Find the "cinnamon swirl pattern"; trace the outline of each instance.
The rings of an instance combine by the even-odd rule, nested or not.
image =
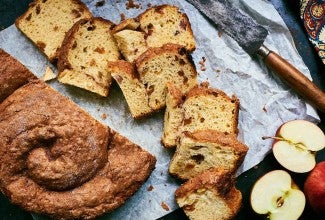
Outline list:
[[[16,90],[0,104],[0,189],[11,201],[29,211],[48,215],[57,219],[90,219],[115,209],[124,203],[142,184],[148,177],[154,168],[156,159],[150,154],[109,128],[101,124],[84,111],[69,100],[39,80],[32,80]],[[0,76],[8,73],[0,72]]]

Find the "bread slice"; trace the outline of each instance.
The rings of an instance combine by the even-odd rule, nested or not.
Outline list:
[[[242,163],[248,150],[248,147],[237,140],[235,135],[231,134],[226,134],[213,130],[202,130],[191,133],[186,131],[181,137],[180,142],[172,159],[169,168],[169,173],[183,180],[187,180],[195,176],[204,171],[214,167],[229,170],[234,173]]]
[[[166,109],[164,121],[164,129],[162,139],[162,144],[166,147],[175,147],[177,143],[177,139],[182,132],[191,131],[191,132],[209,129],[232,134],[237,134],[238,132],[237,126],[238,124],[239,100],[234,96],[230,98],[223,92],[217,89],[209,88],[207,83],[201,83],[201,85],[192,88],[188,93],[184,94],[174,85],[169,85],[167,94]]]
[[[129,30],[127,29],[121,31],[114,34],[114,37],[121,52],[124,57],[127,61],[132,62],[148,49],[148,47],[144,37],[145,36],[144,32],[137,31],[133,30]]]
[[[192,220],[229,220],[234,218],[240,209],[242,200],[242,193],[234,187],[234,176],[228,171],[212,169],[198,175],[179,187],[175,193],[176,200],[178,204],[184,211],[187,216]]]
[[[170,5],[161,5],[159,6],[151,7],[137,17],[140,24],[140,29],[146,33],[146,40],[149,47],[159,47],[165,44],[170,43],[178,44],[184,47],[189,51],[195,51],[195,41],[194,37],[189,20],[186,14],[181,12],[178,7]]]
[[[119,51],[110,29],[115,25],[109,21],[102,18],[93,18],[88,20],[82,20],[76,23],[71,29],[63,42],[58,61],[58,68],[59,72],[58,79],[61,83],[72,85],[85,89],[103,96],[108,96],[110,85],[113,79],[107,69],[107,65],[108,61],[117,61],[120,57]]]
[[[163,46],[155,48],[150,48],[135,61],[136,66],[140,79],[144,85],[149,96],[149,106],[154,110],[159,110],[165,107],[166,103],[166,88],[167,82],[172,82],[184,94],[197,85],[197,73],[191,57],[183,46],[172,44],[167,44]]]
[[[184,97],[180,90],[176,88],[176,86],[172,83],[167,83],[166,102],[166,108],[164,116],[164,128],[162,138],[162,143],[165,147],[169,148],[170,147],[175,147],[177,143],[176,143],[179,136],[179,127],[181,126],[183,117],[182,116],[182,111],[183,113],[182,106],[181,106],[183,102],[182,98]]]
[[[126,61],[120,60],[121,61],[109,62],[108,67],[109,71],[112,75],[112,76],[118,84],[122,91],[129,107],[131,114],[133,118],[138,119],[148,115],[153,111],[148,104],[148,96],[145,88],[143,84],[139,80],[137,73],[134,68],[132,64]]]
[[[92,14],[82,2],[78,0],[69,0],[65,1],[55,0],[35,0],[30,5],[27,11],[17,19],[15,23],[18,29],[19,29],[43,52],[52,63],[57,59],[57,52],[63,41],[66,33],[73,25],[75,23],[81,19],[91,18]]]
[[[183,104],[183,122],[181,127],[182,131],[193,131],[209,129],[232,134],[238,134],[238,123],[239,101],[235,96],[229,97],[222,91],[217,89],[207,87],[209,85],[204,83],[199,86],[189,91]]]

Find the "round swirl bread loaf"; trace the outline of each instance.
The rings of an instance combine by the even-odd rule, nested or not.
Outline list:
[[[97,121],[69,100],[39,80],[35,80],[19,88],[0,104],[0,189],[11,201],[29,211],[48,215],[58,219],[68,219],[75,218],[86,219],[93,218],[106,212],[111,211],[124,203],[126,199],[134,193],[148,177],[155,165],[155,158],[147,152]]]

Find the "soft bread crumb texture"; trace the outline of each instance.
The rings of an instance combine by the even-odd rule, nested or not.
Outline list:
[[[179,131],[179,127],[180,127],[183,119],[182,114],[183,110],[181,106],[183,101],[183,99],[182,101],[183,95],[180,90],[176,88],[176,86],[172,83],[167,83],[166,102],[166,108],[164,116],[164,126],[162,138],[162,144],[166,147],[175,147],[177,143],[177,140],[180,135]]]
[[[180,142],[172,159],[169,168],[169,172],[173,175],[183,180],[187,180],[197,175],[202,172],[212,168],[217,168],[232,171],[230,172],[235,172],[242,163],[248,150],[248,147],[237,140],[235,135],[231,134],[226,134],[213,130],[201,130],[193,133],[187,132],[183,133],[180,139]]]
[[[58,55],[57,53],[64,39],[66,33],[73,25],[73,24],[81,19],[91,18],[92,14],[82,2],[78,0],[70,0],[66,1],[56,0],[36,0],[31,3],[29,9],[20,17],[15,22],[16,26],[46,55],[51,62],[55,61]]]
[[[131,30],[123,30],[113,35],[114,36],[116,41],[119,49],[124,57],[127,61],[132,62],[148,49],[147,44],[144,37],[145,35],[143,32]]]
[[[159,47],[165,44],[170,43],[178,44],[183,46],[189,51],[195,51],[195,42],[194,37],[189,20],[186,14],[181,12],[178,7],[169,5],[161,5],[150,8],[141,14],[137,17],[140,24],[140,29],[146,33],[146,40],[149,47]]]
[[[62,49],[61,49],[58,63],[59,75],[58,80],[62,83],[71,85],[88,90],[103,96],[108,96],[112,78],[107,68],[107,63],[110,61],[116,61],[121,57],[110,29],[114,24],[107,20],[100,18],[94,18],[89,20],[82,20],[75,24],[67,35],[63,43]]]
[[[233,219],[238,212],[241,206],[242,197],[241,192],[234,187],[234,178],[233,173],[222,169],[211,169],[196,176],[180,186],[175,193],[176,200],[178,204],[184,211],[187,216],[192,220],[199,220],[203,219],[212,220],[228,220]]]
[[[127,102],[130,111],[133,118],[137,119],[142,118],[152,113],[152,109],[148,106],[148,95],[146,92],[145,86],[141,83],[136,73],[133,65],[129,62],[120,60],[115,62],[109,62],[108,67],[110,72],[115,80],[118,84]]]
[[[191,89],[186,93],[182,92],[177,85],[170,83],[167,90],[166,109],[164,120],[164,128],[162,138],[162,142],[165,147],[176,147],[178,138],[183,132],[189,131],[194,132],[194,131],[210,129],[229,134],[238,134],[238,123],[239,101],[235,96],[229,97],[223,91],[209,87],[208,84],[204,83]]]
[[[167,44],[162,47],[152,48],[149,49],[138,58],[135,63],[139,74],[140,79],[144,85],[149,96],[149,106],[154,110],[160,110],[166,106],[166,95],[167,83],[170,82],[174,83],[176,87],[180,89],[182,93],[186,93],[192,88],[197,85],[197,72],[190,56],[187,52],[186,49],[178,45],[172,44]]]

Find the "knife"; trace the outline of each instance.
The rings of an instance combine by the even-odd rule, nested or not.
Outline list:
[[[321,90],[301,72],[283,58],[273,51],[269,50],[263,43],[269,32],[262,26],[258,24],[250,17],[244,14],[238,9],[231,4],[229,0],[186,0],[198,9],[203,14],[213,22],[224,32],[231,37],[251,56],[257,55],[261,57],[268,68],[278,75],[278,77],[286,83],[308,102],[320,111],[325,113],[325,93]]]

